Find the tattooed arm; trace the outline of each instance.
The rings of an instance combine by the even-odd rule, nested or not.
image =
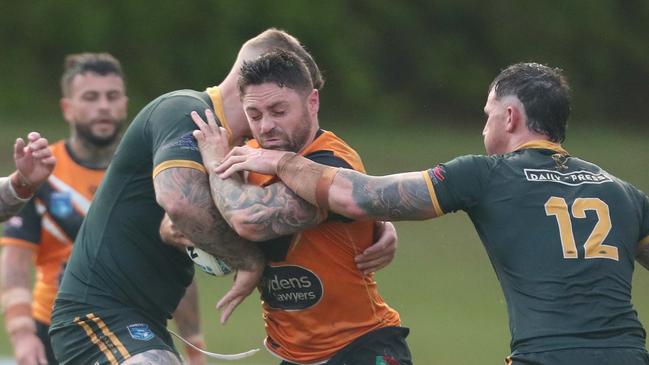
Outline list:
[[[433,218],[437,216],[424,175],[420,172],[412,172],[378,177],[370,176],[349,169],[337,169],[316,163],[296,154],[282,151],[256,150],[244,147],[237,147],[230,152],[226,158],[214,171],[222,178],[227,178],[237,171],[249,170],[267,174],[276,174],[288,188],[307,201],[320,207],[354,219],[407,220]]]
[[[263,255],[254,243],[247,241],[236,234],[223,219],[214,205],[209,190],[207,177],[203,172],[189,168],[169,168],[157,174],[154,179],[154,183],[157,201],[165,210],[178,229],[191,241],[198,247],[213,255],[223,259],[233,268],[250,270],[262,266],[264,262]]]

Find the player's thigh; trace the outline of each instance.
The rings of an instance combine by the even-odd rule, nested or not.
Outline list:
[[[571,349],[525,354],[514,355],[509,358],[508,365],[543,365],[547,364],[558,365],[618,365],[622,364],[627,365],[649,365],[649,355],[646,350],[642,349],[626,348],[609,348],[591,349],[585,348],[583,349]]]
[[[135,355],[121,363],[121,365],[182,365],[177,355],[172,352],[164,350],[149,350]]]

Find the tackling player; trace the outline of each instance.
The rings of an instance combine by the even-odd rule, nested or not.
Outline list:
[[[354,171],[323,166],[293,153],[236,147],[217,170],[223,179],[236,171],[247,170],[277,175],[286,185],[303,198],[319,207],[356,219],[428,219],[459,210],[467,212],[486,248],[507,300],[512,341],[508,364],[575,364],[594,365],[603,364],[648,365],[649,357],[645,348],[645,332],[631,303],[631,283],[635,259],[649,270],[649,198],[631,185],[617,178],[594,164],[572,156],[561,146],[570,110],[569,88],[561,70],[534,63],[520,63],[506,68],[492,82],[484,109],[487,119],[483,132],[487,156],[463,156],[425,171],[373,177]]]

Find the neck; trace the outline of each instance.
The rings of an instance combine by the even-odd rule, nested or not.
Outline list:
[[[107,168],[119,143],[119,139],[116,139],[112,144],[105,146],[98,146],[81,139],[74,134],[68,141],[69,148],[76,159],[84,165],[91,168],[103,169]]]
[[[508,148],[509,151],[513,151],[520,146],[533,141],[546,141],[550,142],[550,138],[546,135],[531,131],[527,131],[527,132],[516,137],[511,139]]]
[[[219,86],[221,94],[223,106],[223,112],[231,130],[231,143],[238,145],[242,143],[244,138],[252,136],[251,134],[246,117],[244,113],[240,98],[236,81],[236,75],[231,73],[226,78]]]

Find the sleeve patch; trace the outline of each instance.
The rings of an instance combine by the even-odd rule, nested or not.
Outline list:
[[[161,151],[172,149],[179,149],[184,150],[199,151],[198,147],[197,142],[193,136],[193,131],[186,133],[177,139],[173,141],[168,143],[160,148]]]
[[[433,168],[428,170],[428,174],[433,185],[436,185],[444,181],[446,177],[446,172],[442,165],[438,165]]]

